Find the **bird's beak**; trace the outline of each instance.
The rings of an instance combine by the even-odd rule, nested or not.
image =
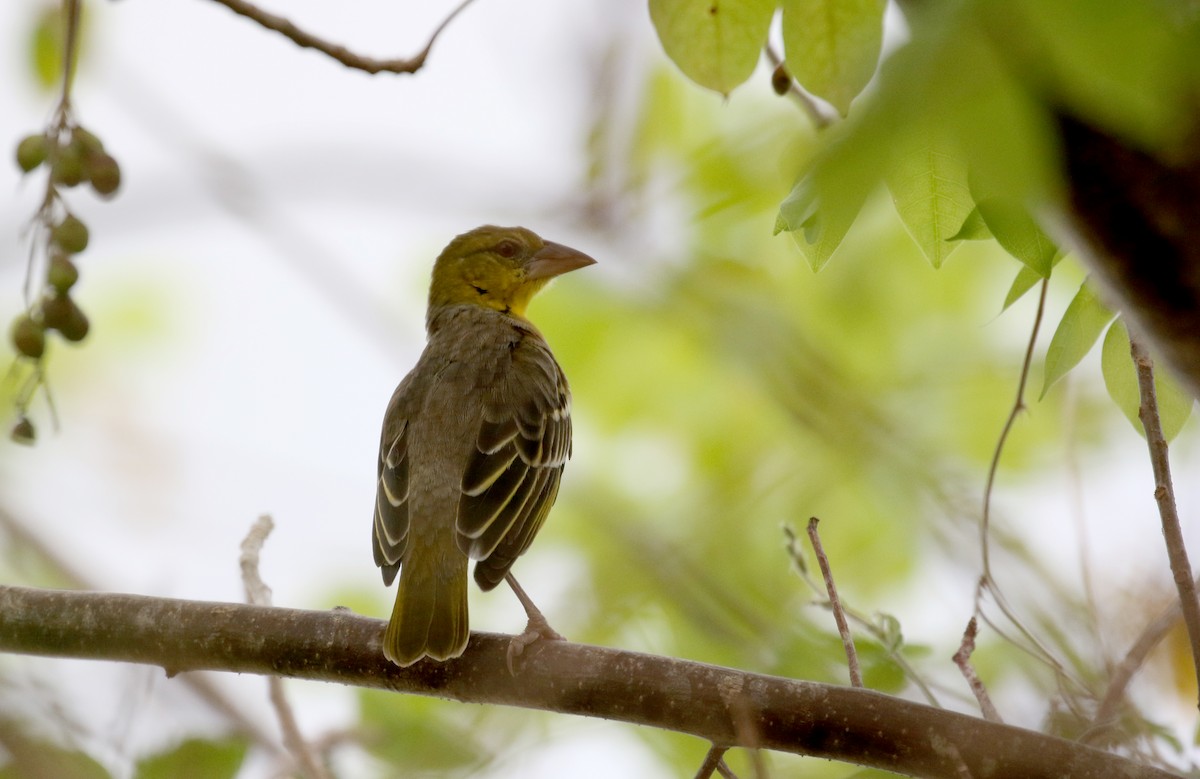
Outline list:
[[[543,247],[531,257],[525,268],[525,280],[549,279],[596,263],[594,259],[584,253],[558,243],[546,241]]]

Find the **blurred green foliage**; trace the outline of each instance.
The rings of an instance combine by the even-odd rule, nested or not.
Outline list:
[[[138,779],[230,779],[238,774],[247,750],[247,742],[232,739],[215,740],[189,739],[168,750],[142,759],[137,764],[134,776]]]

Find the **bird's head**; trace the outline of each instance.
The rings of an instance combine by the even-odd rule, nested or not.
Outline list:
[[[589,255],[559,244],[544,240],[530,230],[518,227],[483,226],[458,236],[442,251],[434,266],[430,294],[430,312],[451,305],[476,304],[524,318],[526,308],[532,297],[554,277],[596,263]]]

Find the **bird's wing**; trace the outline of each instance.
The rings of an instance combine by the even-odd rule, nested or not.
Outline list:
[[[384,583],[389,586],[395,578],[406,548],[409,528],[408,502],[409,488],[408,434],[410,429],[408,409],[413,381],[410,373],[395,390],[384,419],[377,469],[378,481],[373,526],[373,554],[376,565],[381,567]]]
[[[510,351],[511,363],[498,373],[493,384],[484,389],[480,427],[475,446],[464,473],[457,523],[460,549],[478,562],[475,571],[476,582],[487,591],[502,580],[517,557],[524,552],[541,526],[557,494],[561,472],[571,450],[570,394],[567,382],[544,341],[535,333],[527,333]]]

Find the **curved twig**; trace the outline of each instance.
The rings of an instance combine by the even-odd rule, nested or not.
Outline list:
[[[400,74],[413,74],[422,67],[437,38],[446,27],[473,0],[463,0],[442,22],[433,32],[424,48],[412,58],[377,59],[356,54],[343,46],[326,41],[301,29],[284,17],[269,13],[243,0],[213,0],[218,3],[266,28],[279,33],[301,47],[314,49],[327,55],[347,67],[373,74],[384,72]]]

